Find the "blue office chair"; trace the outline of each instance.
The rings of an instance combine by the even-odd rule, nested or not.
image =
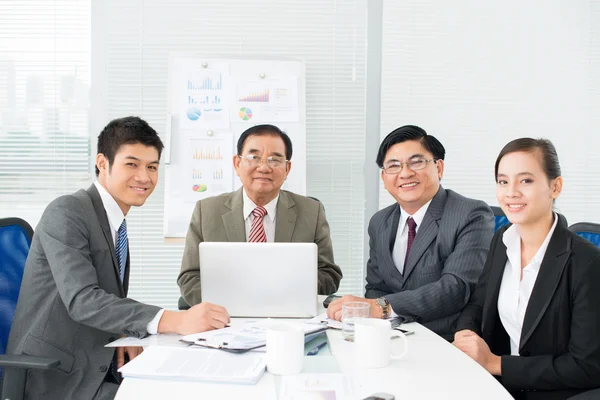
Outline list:
[[[579,223],[576,223],[570,226],[568,229],[580,236],[588,240],[598,247],[600,247],[600,224],[594,223],[583,222]]]
[[[2,399],[18,400],[23,399],[27,369],[33,368],[40,369],[49,369],[58,365],[60,361],[44,358],[25,355],[9,355],[5,354],[10,329],[14,316],[24,270],[25,263],[29,250],[33,234],[33,230],[29,224],[20,218],[6,218],[0,220],[0,366],[4,369],[0,386],[2,394]]]
[[[494,206],[490,206],[494,214],[495,225],[494,232],[495,232],[500,228],[505,225],[509,224],[510,222],[500,207]]]

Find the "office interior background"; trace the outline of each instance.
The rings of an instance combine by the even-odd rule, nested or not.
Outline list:
[[[345,272],[339,293],[363,294],[368,249],[367,224],[373,212],[394,202],[381,185],[380,172],[374,162],[380,140],[398,125],[417,124],[440,139],[447,151],[444,187],[495,205],[494,161],[501,148],[512,139],[525,136],[549,138],[557,147],[566,185],[555,207],[572,223],[581,221],[600,222],[600,31],[600,0],[479,1],[475,0],[307,0],[207,1],[183,0],[0,0],[0,217],[19,216],[35,227],[47,203],[60,195],[88,187],[93,182],[97,135],[110,119],[135,114],[148,121],[161,135],[166,130],[168,93],[168,57],[172,54],[242,58],[250,57],[291,58],[306,62],[307,194],[323,201],[332,233],[336,261]],[[165,243],[163,236],[164,182],[162,178],[144,207],[130,211],[128,222],[132,264],[129,297],[173,309],[180,294],[176,283],[184,243]]]

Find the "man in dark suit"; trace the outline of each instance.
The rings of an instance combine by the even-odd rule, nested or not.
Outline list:
[[[481,272],[493,233],[494,224],[492,211],[484,202],[466,198],[451,190],[445,190],[440,183],[444,170],[445,149],[437,139],[416,126],[403,126],[390,133],[380,145],[376,163],[382,169],[381,177],[385,187],[397,203],[377,212],[371,219],[368,230],[370,239],[370,258],[367,264],[366,300],[353,296],[345,296],[331,303],[327,312],[329,317],[341,320],[341,305],[348,301],[368,301],[371,305],[371,317],[380,318],[398,317],[404,322],[417,321],[447,339],[451,340],[459,313],[467,303]]]
[[[180,274],[177,281],[184,299],[190,305],[198,304],[202,301],[199,253],[199,243],[205,242],[295,242],[316,243],[318,247],[318,294],[331,294],[337,291],[342,275],[340,267],[335,264],[329,227],[322,204],[314,199],[280,189],[291,169],[292,143],[288,135],[275,126],[266,124],[252,127],[243,132],[237,143],[237,153],[232,159],[237,174],[242,182],[243,188],[231,193],[227,193],[198,201],[193,213],[186,238]],[[261,214],[254,214],[259,210],[263,210]]]
[[[143,337],[156,332],[186,334],[224,327],[229,320],[227,312],[221,307],[206,303],[184,312],[167,311],[126,298],[129,276],[129,250],[125,217],[132,206],[142,206],[157,184],[159,160],[163,145],[156,132],[144,121],[134,116],[111,121],[98,137],[98,153],[96,159],[97,181],[87,189],[55,199],[44,212],[36,229],[26,264],[18,303],[9,338],[7,353],[48,357],[61,361],[57,368],[46,371],[28,371],[25,399],[113,399],[121,379],[115,369],[125,363],[125,356],[131,359],[141,352],[141,348],[104,348],[106,344],[121,336]]]

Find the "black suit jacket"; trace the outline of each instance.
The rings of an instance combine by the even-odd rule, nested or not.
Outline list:
[[[586,240],[569,231],[564,217],[559,214],[559,219],[542,262],[525,314],[519,349],[520,356],[511,356],[509,337],[500,321],[497,302],[503,274],[507,260],[506,249],[501,237],[509,226],[502,227],[494,237],[483,272],[472,297],[462,313],[457,324],[457,330],[470,329],[479,334],[489,346],[492,353],[501,356],[502,384],[518,399],[536,399],[553,400],[564,399],[590,388],[600,387],[600,250]]]

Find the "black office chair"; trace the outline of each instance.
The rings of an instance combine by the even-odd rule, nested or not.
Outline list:
[[[12,324],[19,294],[25,263],[29,250],[33,234],[33,230],[27,222],[18,218],[0,219],[0,365],[3,369],[0,384],[0,390],[2,394],[2,399],[21,400],[24,396],[27,369],[51,369],[58,365],[60,361],[47,358],[24,355],[15,355],[5,354],[10,328]]]
[[[510,222],[500,207],[494,206],[490,206],[494,214],[495,225],[494,232],[495,232],[503,226],[509,224]]]
[[[600,224],[596,223],[580,222],[582,223],[576,223],[570,226],[569,225],[569,230],[584,238],[588,240],[598,247],[600,247]]]

